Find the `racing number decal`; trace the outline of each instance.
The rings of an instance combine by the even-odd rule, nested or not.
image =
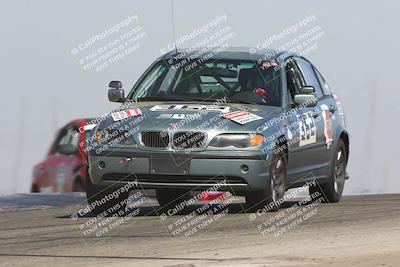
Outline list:
[[[311,144],[316,142],[316,127],[315,120],[312,115],[312,111],[306,113],[298,115],[297,116],[298,121],[299,125],[299,145],[300,147],[306,145]]]

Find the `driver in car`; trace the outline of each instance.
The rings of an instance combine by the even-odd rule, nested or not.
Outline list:
[[[241,78],[242,82],[242,91],[251,91],[258,95],[262,97],[262,102],[267,103],[271,105],[279,105],[279,97],[276,92],[277,88],[277,79],[274,79],[275,75],[274,74],[275,69],[274,68],[277,64],[273,62],[268,61],[264,61],[260,63],[260,67],[254,67],[245,71],[248,73],[243,73]]]

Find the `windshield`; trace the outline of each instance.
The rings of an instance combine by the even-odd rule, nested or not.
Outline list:
[[[164,61],[160,61],[155,64],[137,86],[135,86],[129,96],[130,99],[137,101],[155,101],[159,100],[170,101],[213,101],[226,97],[227,102],[236,103],[261,104],[264,105],[281,106],[281,99],[279,77],[279,72],[274,70],[274,67],[265,68],[251,61],[228,60],[221,59],[199,64],[199,60],[180,66],[181,64],[170,65]]]

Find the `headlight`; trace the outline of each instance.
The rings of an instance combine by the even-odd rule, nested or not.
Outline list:
[[[214,139],[210,142],[209,146],[216,147],[224,147],[233,146],[238,148],[253,147],[261,145],[264,141],[264,136],[259,134],[220,134],[213,138]]]
[[[103,145],[109,145],[111,146],[120,144],[121,145],[130,145],[135,144],[135,142],[132,136],[132,133],[124,130],[118,129],[103,129],[105,130],[95,132],[94,134],[94,138],[98,144]]]

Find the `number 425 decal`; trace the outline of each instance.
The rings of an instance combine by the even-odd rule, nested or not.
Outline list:
[[[299,126],[299,146],[302,146],[314,143],[316,142],[316,125],[314,117],[312,115],[312,111],[309,112],[298,115],[297,114],[297,118]]]

